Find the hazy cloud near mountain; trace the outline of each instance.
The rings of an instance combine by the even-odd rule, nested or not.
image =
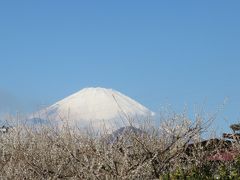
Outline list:
[[[17,108],[21,108],[21,104],[19,99],[10,93],[0,89],[0,113],[6,112],[10,112],[19,109]]]
[[[18,111],[20,114],[24,114],[33,112],[39,109],[40,105],[39,105],[40,103],[35,100],[28,97],[20,97],[10,92],[0,88],[0,121],[2,116],[3,117],[7,114],[17,115],[16,114]]]

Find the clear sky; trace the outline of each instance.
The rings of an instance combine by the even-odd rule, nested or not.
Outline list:
[[[85,87],[98,86],[116,89],[140,102],[154,111],[158,111],[161,106],[170,102],[177,110],[181,111],[186,103],[191,109],[195,104],[205,105],[207,112],[215,109],[228,97],[228,102],[217,122],[220,128],[227,127],[230,123],[238,121],[240,117],[240,86],[239,82],[240,74],[240,1],[211,0],[191,1],[144,1],[138,0],[134,1],[80,1],[52,0],[30,1],[9,0],[0,2],[0,111],[12,110],[33,111],[43,104],[49,105]]]

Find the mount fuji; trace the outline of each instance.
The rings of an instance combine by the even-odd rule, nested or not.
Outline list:
[[[50,123],[55,123],[61,126],[67,122],[69,126],[81,128],[86,128],[90,126],[96,129],[107,128],[105,129],[115,130],[121,127],[128,126],[130,121],[133,120],[139,122],[145,118],[152,117],[154,113],[139,103],[123,94],[115,90],[111,89],[99,88],[86,88],[62,100],[44,109],[43,109],[31,116],[30,122],[35,123],[44,122],[45,124],[47,119]]]

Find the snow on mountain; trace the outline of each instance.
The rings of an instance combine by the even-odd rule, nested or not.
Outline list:
[[[129,125],[128,121],[133,119],[138,121],[144,117],[144,118],[154,115],[151,111],[139,103],[123,94],[117,91],[112,89],[98,88],[86,88],[56,103],[51,106],[40,111],[36,113],[34,118],[47,119],[52,122],[56,122],[61,125],[63,122],[67,122],[69,125],[79,127],[89,127],[90,124],[94,128],[102,128],[103,126],[107,129],[116,129],[125,126]]]

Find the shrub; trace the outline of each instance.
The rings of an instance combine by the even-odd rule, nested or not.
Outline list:
[[[211,162],[205,158],[217,150],[219,146],[213,146],[209,151],[201,145],[201,135],[207,128],[210,123],[198,115],[195,121],[190,121],[185,113],[181,114],[172,113],[166,116],[162,119],[159,127],[155,127],[148,124],[142,127],[140,133],[136,131],[128,131],[116,137],[114,141],[109,142],[109,134],[103,133],[99,136],[95,136],[73,130],[67,126],[61,130],[48,127],[33,128],[22,126],[14,127],[7,133],[0,135],[0,178],[3,179],[195,179],[234,178],[240,175],[239,171],[240,163],[239,159],[233,162]],[[189,149],[191,143],[191,151]]]

